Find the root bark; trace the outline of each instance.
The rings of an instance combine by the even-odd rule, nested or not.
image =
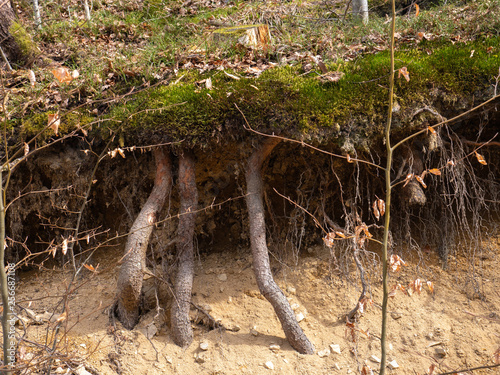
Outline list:
[[[176,344],[182,347],[186,347],[191,343],[193,336],[189,315],[192,288],[194,273],[194,261],[193,238],[195,226],[196,212],[198,200],[198,195],[195,178],[195,163],[193,155],[185,150],[180,156],[179,165],[180,216],[177,235],[177,249],[179,265],[175,281],[174,292],[174,300],[171,312],[171,319],[173,339]]]
[[[170,194],[172,182],[171,160],[168,152],[163,149],[159,148],[154,151],[156,167],[156,176],[154,186],[152,192],[133,224],[128,237],[123,260],[119,273],[117,289],[117,297],[115,305],[115,313],[125,328],[131,329],[138,323],[143,277],[143,270],[145,266],[146,256],[146,252],[150,237],[159,213],[162,209],[167,195]]]
[[[299,325],[288,301],[283,293],[274,280],[271,272],[266,241],[266,233],[263,202],[263,188],[261,168],[264,161],[279,142],[276,138],[270,138],[263,142],[261,146],[249,157],[246,173],[247,193],[246,199],[249,217],[251,246],[253,258],[253,266],[259,289],[263,295],[272,305],[280,321],[287,339],[291,346],[300,353],[305,354],[314,354],[314,347],[308,339]]]

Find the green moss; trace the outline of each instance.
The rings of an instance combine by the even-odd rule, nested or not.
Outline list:
[[[219,137],[245,137],[249,134],[243,127],[243,118],[236,106],[241,110],[252,127],[261,131],[278,133],[294,138],[321,141],[325,139],[341,142],[345,138],[355,139],[360,144],[365,144],[368,137],[376,141],[382,132],[387,112],[389,64],[390,57],[388,51],[364,56],[353,62],[329,65],[330,71],[341,70],[346,74],[338,83],[323,82],[317,78],[319,74],[304,75],[299,67],[286,66],[267,70],[257,78],[244,78],[236,80],[221,72],[202,75],[191,71],[178,74],[186,74],[179,83],[150,90],[136,97],[125,105],[119,105],[112,110],[111,117],[124,121],[122,126],[130,142],[148,142],[152,140],[173,141],[183,140],[187,144],[207,144]],[[450,97],[468,97],[476,90],[486,87],[498,72],[498,53],[500,46],[498,38],[466,44],[430,43],[398,51],[396,55],[396,69],[406,66],[410,74],[410,82],[396,74],[396,97],[402,108],[400,114],[421,104],[433,101],[432,88],[439,88]],[[213,86],[211,90],[206,89],[204,83],[195,83],[210,76]]]
[[[45,129],[48,124],[48,115],[56,113],[53,111],[48,111],[50,112],[38,113],[25,117],[20,122],[22,137],[31,137],[43,131],[42,135],[38,138],[41,142],[45,141],[54,135],[53,129]],[[63,136],[80,127],[82,127],[94,121],[95,119],[89,116],[74,112],[61,115],[60,124],[58,131],[58,135]]]
[[[10,25],[9,31],[18,45],[19,46],[23,61],[24,60],[28,60],[34,55],[35,55],[38,49],[36,45],[33,41],[31,37],[26,31],[23,26],[16,22],[12,22],[11,27]]]

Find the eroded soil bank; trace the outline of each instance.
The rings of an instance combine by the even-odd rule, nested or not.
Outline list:
[[[370,295],[374,302],[360,319],[354,332],[346,326],[344,316],[356,303],[360,291],[353,272],[349,281],[335,266],[328,250],[322,246],[309,247],[296,266],[276,261],[277,253],[273,250],[272,264],[278,284],[285,292],[297,314],[305,316],[300,324],[319,352],[313,355],[299,355],[287,342],[271,305],[260,295],[251,267],[250,249],[243,247],[228,249],[218,253],[198,255],[196,259],[193,302],[207,311],[229,330],[211,330],[203,323],[204,315],[192,307],[194,341],[185,351],[174,344],[166,319],[168,301],[162,301],[142,318],[138,326],[132,332],[110,323],[108,310],[113,301],[117,275],[116,263],[122,255],[121,249],[100,250],[91,263],[99,269],[99,273],[85,272],[79,280],[68,304],[69,310],[68,331],[57,348],[70,355],[59,357],[53,368],[54,373],[62,373],[83,363],[90,372],[106,375],[123,374],[355,374],[367,363],[374,371],[378,367],[371,356],[380,357],[379,346],[381,286],[379,280],[380,267],[368,261],[364,262],[370,281]],[[420,294],[406,295],[399,290],[390,302],[389,337],[389,359],[397,362],[399,368],[388,372],[392,374],[425,374],[431,364],[436,364],[441,371],[457,370],[493,363],[493,355],[500,345],[500,280],[499,275],[500,243],[497,237],[485,242],[476,260],[477,277],[470,278],[470,262],[463,258],[453,258],[450,262],[452,271],[443,271],[439,265],[439,259],[431,253],[424,259],[407,259],[408,265],[402,272],[391,275],[390,286],[400,284],[408,288],[408,284],[418,278],[434,282],[434,294],[424,287]],[[71,271],[57,269],[19,273],[18,303],[40,314],[46,311],[52,312],[71,277]],[[27,339],[41,343],[53,333],[54,323],[35,325],[30,321],[25,333]],[[481,286],[482,298],[469,298],[466,292],[469,284],[475,281]],[[149,278],[145,292],[154,301],[154,281]],[[496,374],[493,369],[473,372],[477,374]],[[36,367],[36,360],[25,354],[24,359]],[[39,354],[43,350],[26,345],[29,350]],[[267,362],[272,362],[274,370],[265,368]],[[200,343],[205,343],[207,350],[200,349]]]

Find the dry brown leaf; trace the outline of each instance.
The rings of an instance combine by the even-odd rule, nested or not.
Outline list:
[[[487,165],[487,163],[483,156],[477,152],[475,150],[475,155],[479,163],[483,165]]]
[[[435,293],[434,292],[434,286],[433,282],[429,281],[426,282],[426,283],[428,287],[431,294]]]
[[[440,170],[436,168],[433,168],[429,170],[429,174],[430,173],[434,175],[440,176],[441,175],[441,171]]]
[[[343,232],[337,231],[336,230],[335,234],[340,237],[344,239],[346,238],[345,234]]]
[[[409,286],[410,286],[409,290],[413,290],[413,292],[417,292],[419,295],[421,292],[422,286],[422,282],[420,279],[416,279],[412,282],[411,282]]]
[[[399,272],[402,266],[406,266],[406,262],[403,261],[402,258],[395,254],[390,255],[389,264],[390,270],[393,272]]]
[[[68,68],[61,66],[56,68],[55,68],[51,71],[54,76],[59,82],[64,83],[68,83],[72,81],[73,77]]]
[[[420,176],[415,176],[416,180],[425,188],[427,188],[427,186],[424,181],[422,177]]]
[[[377,221],[380,219],[380,212],[378,208],[377,201],[374,201],[372,205],[372,210]]]
[[[30,149],[28,144],[26,143],[24,143],[24,156],[26,156],[29,152]]]
[[[419,17],[418,16],[420,12],[420,9],[418,4],[415,4],[416,12],[415,17]]]
[[[93,272],[95,272],[95,268],[91,265],[84,264],[83,266],[87,269]]]
[[[428,131],[433,134],[436,134],[436,130],[432,127],[429,127],[428,125],[427,130]]]
[[[379,198],[380,199],[377,199],[378,210],[380,211],[380,215],[383,216],[384,216],[386,207],[385,205],[385,201]]]
[[[408,83],[410,80],[409,73],[407,69],[407,67],[403,67],[399,69],[398,78],[400,78],[402,74],[407,81]]]
[[[60,118],[58,113],[54,113],[56,114],[48,114],[48,125],[54,132],[57,137],[58,134],[58,129],[60,125]]]
[[[62,245],[62,251],[63,255],[66,255],[68,248],[68,239],[64,239]]]
[[[327,234],[323,239],[324,242],[327,247],[330,248],[332,247],[334,242],[335,234],[334,232],[329,232],[331,233],[327,233]]]

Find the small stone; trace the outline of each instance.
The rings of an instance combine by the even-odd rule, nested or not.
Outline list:
[[[232,303],[232,301],[233,301],[231,296],[229,296],[227,301],[228,303]]]
[[[402,314],[397,312],[391,312],[391,316],[394,320],[398,320],[398,319],[402,318]]]
[[[265,363],[264,366],[266,368],[272,370],[274,369],[274,365],[273,362],[269,361]]]
[[[394,348],[392,344],[393,343],[389,343],[388,346],[389,350],[391,350],[391,352]]]
[[[296,316],[297,322],[300,322],[305,319],[305,317],[303,313],[301,312],[297,313]]]
[[[242,328],[238,325],[234,325],[229,329],[233,332],[239,332],[241,329]]]
[[[371,355],[369,359],[373,362],[377,363],[381,363],[381,359],[374,355]]]
[[[445,349],[441,347],[437,347],[436,349],[435,347],[435,351],[436,355],[437,355],[442,358],[446,357],[447,353]]]
[[[26,308],[24,309],[29,318],[33,320],[37,320],[34,318],[36,317],[36,313],[30,309]]]
[[[340,345],[336,344],[332,344],[328,347],[330,347],[331,352],[337,354],[341,354],[341,352]]]
[[[208,342],[204,341],[202,341],[199,346],[201,350],[206,351],[209,349],[209,345]]]
[[[300,305],[298,303],[295,303],[291,304],[292,311],[293,309],[294,311],[298,309],[299,307],[300,309]]]
[[[219,274],[217,277],[218,280],[222,282],[228,281],[227,280],[227,276],[224,272],[223,274]]]
[[[198,353],[194,355],[195,359],[195,362],[198,363],[204,363],[206,360],[206,358],[204,354],[202,353]]]
[[[165,359],[167,363],[172,364],[173,363],[172,358],[167,356],[166,358],[165,356]]]
[[[61,367],[57,367],[55,371],[54,369],[54,373],[57,374],[62,374],[66,371]]]
[[[330,350],[328,349],[324,349],[326,350],[318,351],[317,353],[320,358],[328,357],[330,353]]]
[[[93,375],[88,371],[87,371],[84,365],[81,365],[74,370],[74,374],[79,375]]]
[[[258,327],[255,326],[251,328],[250,331],[251,334],[256,337],[260,334],[259,333],[256,328]]]
[[[287,364],[290,362],[285,358],[283,358],[283,362]]]
[[[397,360],[392,360],[394,361],[390,361],[387,366],[391,369],[395,369],[399,368],[399,366],[397,362],[395,361]]]
[[[276,353],[277,352],[280,350],[280,345],[275,344],[271,344],[269,348],[272,351]]]
[[[153,338],[158,332],[158,330],[155,324],[152,321],[146,328],[146,337],[149,339]]]
[[[83,343],[79,345],[81,346],[79,347],[86,348],[86,344],[84,343]]]
[[[288,286],[287,289],[286,289],[289,294],[296,294],[296,288],[292,286]]]
[[[334,367],[337,371],[341,371],[339,370],[341,369],[338,363],[334,363]]]

